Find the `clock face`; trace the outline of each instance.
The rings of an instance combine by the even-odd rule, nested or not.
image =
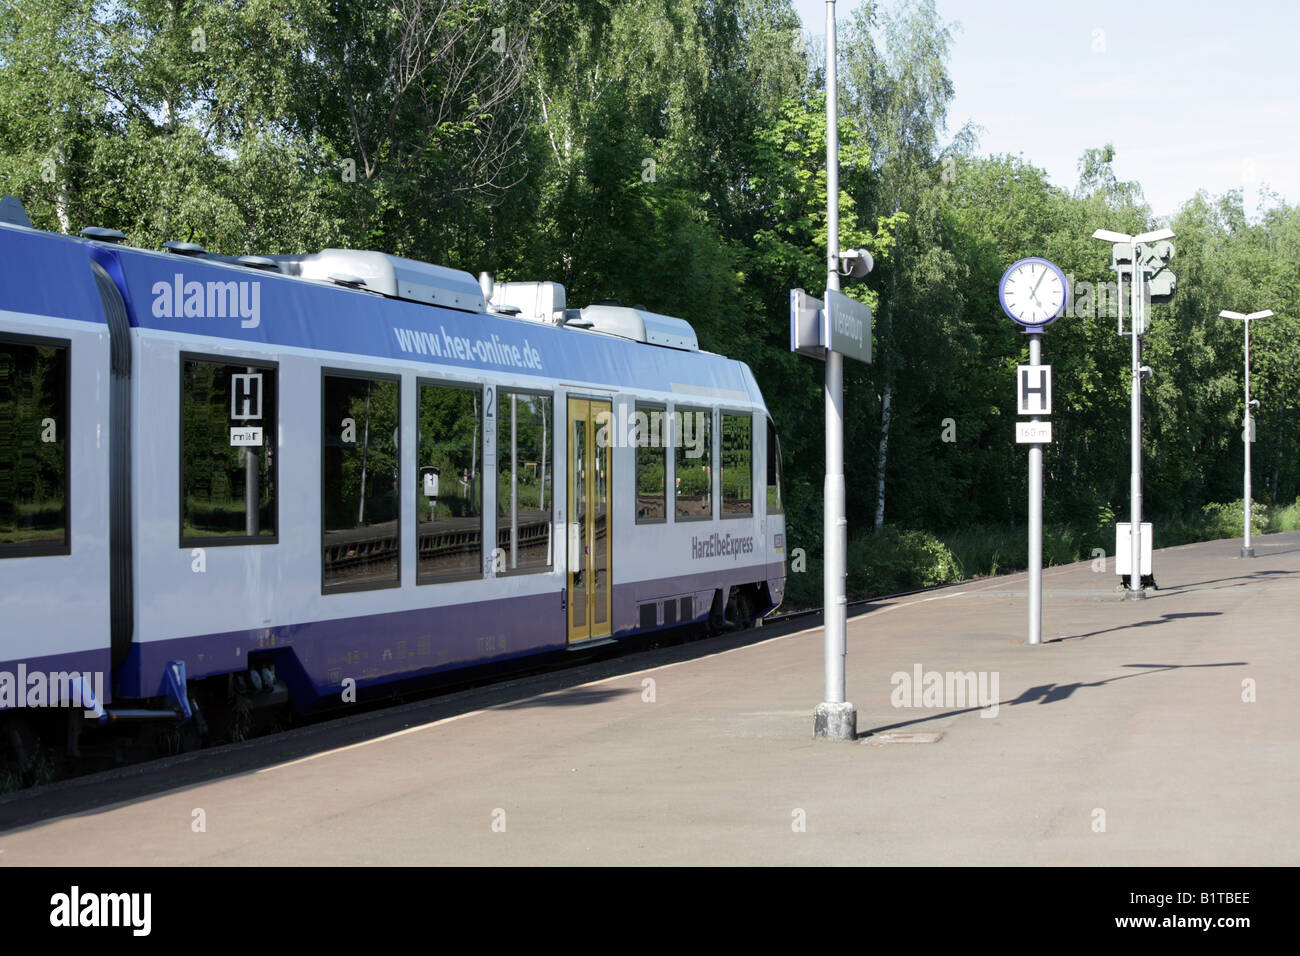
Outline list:
[[[1057,266],[1047,260],[1035,257],[1020,260],[1008,268],[999,285],[999,297],[1004,311],[1016,322],[1025,326],[1043,326],[1053,321],[1063,312],[1067,291],[1065,276]]]

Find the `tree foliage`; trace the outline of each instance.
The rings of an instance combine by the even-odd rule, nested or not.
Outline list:
[[[788,292],[798,286],[820,296],[826,273],[824,61],[787,0],[125,0],[21,0],[0,9],[0,190],[21,196],[38,227],[72,232],[88,224],[120,227],[137,246],[182,238],[224,253],[311,251],[329,246],[371,248],[503,277],[560,280],[574,305],[612,298],[691,320],[704,347],[750,363],[783,439],[790,544],[820,551],[822,367],[787,351]],[[1054,441],[1045,456],[1048,520],[1103,526],[1127,505],[1128,342],[1117,333],[1108,248],[1090,237],[1096,227],[1134,233],[1157,225],[1138,185],[1116,179],[1114,147],[1103,143],[1080,157],[1078,182],[1065,189],[1020,157],[978,155],[974,129],[948,130],[950,30],[930,0],[866,1],[840,26],[840,246],[869,248],[878,262],[870,278],[845,287],[875,310],[874,365],[849,364],[846,378],[848,509],[854,530],[886,523],[934,532],[1023,518],[1026,458],[1013,442],[1012,368],[1026,358],[1026,340],[1001,313],[995,287],[1006,264],[1027,254],[1050,257],[1074,280],[1074,307],[1046,335],[1045,359],[1055,367]],[[1257,399],[1256,497],[1284,503],[1300,496],[1300,369],[1300,209],[1267,194],[1251,218],[1240,194],[1191,196],[1176,215],[1178,296],[1156,310],[1143,359],[1157,370],[1145,401],[1148,510],[1172,516],[1199,515],[1204,504],[1241,497],[1242,328],[1217,313],[1272,308],[1278,315],[1252,327],[1252,393]]]

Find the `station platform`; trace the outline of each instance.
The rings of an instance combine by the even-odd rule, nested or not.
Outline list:
[[[1255,559],[1238,558],[1240,540],[1224,540],[1157,551],[1153,566],[1161,588],[1140,601],[1123,600],[1110,558],[1101,572],[1087,562],[1043,571],[1043,645],[1026,645],[1026,575],[996,577],[878,602],[848,622],[847,689],[859,715],[857,742],[813,741],[813,710],[823,697],[822,633],[819,625],[718,651],[639,671],[625,659],[622,673],[556,691],[455,713],[345,745],[177,786],[0,833],[0,865],[730,865],[1297,865],[1300,854],[1300,532],[1257,538]],[[958,702],[953,695],[971,673],[990,697]]]

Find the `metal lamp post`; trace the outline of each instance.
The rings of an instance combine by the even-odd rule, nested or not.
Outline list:
[[[846,616],[846,559],[847,525],[845,514],[846,493],[843,466],[843,356],[828,348],[826,352],[824,396],[825,420],[824,541],[824,616],[825,700],[814,715],[814,736],[850,740],[856,739],[856,710],[845,696]],[[838,126],[835,0],[827,0],[826,13],[827,222],[827,290],[839,290],[838,252]]]
[[[1254,439],[1252,420],[1252,402],[1250,396],[1249,327],[1250,321],[1274,316],[1273,310],[1265,310],[1247,314],[1224,310],[1219,313],[1220,317],[1242,321],[1244,329],[1245,407],[1243,433],[1244,455],[1244,531],[1241,558],[1251,558],[1255,556],[1251,541],[1252,490],[1251,483],[1251,449]]]
[[[845,514],[843,356],[869,363],[871,359],[872,316],[870,308],[840,292],[840,276],[862,279],[874,268],[871,253],[860,249],[839,250],[838,179],[838,125],[836,63],[835,0],[827,0],[826,110],[827,114],[827,278],[824,302],[807,295],[802,289],[791,289],[791,350],[826,362],[824,391],[826,471],[824,489],[824,622],[825,698],[814,713],[814,737],[843,740],[856,740],[856,709],[845,697],[846,619],[846,562],[847,524]]]
[[[1171,239],[1176,235],[1170,229],[1161,229],[1133,236],[1098,228],[1093,234],[1093,238],[1112,243],[1128,243],[1131,250],[1132,273],[1131,292],[1131,476],[1130,484],[1131,502],[1130,542],[1131,552],[1128,598],[1139,599],[1144,596],[1141,581],[1141,515],[1142,511],[1141,406],[1142,379],[1141,338],[1145,331],[1144,301],[1142,291],[1143,273],[1138,264],[1138,244]]]

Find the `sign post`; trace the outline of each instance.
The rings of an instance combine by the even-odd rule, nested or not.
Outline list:
[[[1145,597],[1141,581],[1142,479],[1142,451],[1141,446],[1142,424],[1142,350],[1145,325],[1142,296],[1143,273],[1135,249],[1132,254],[1131,299],[1131,356],[1130,459],[1131,545],[1129,587],[1125,598],[1138,599]]]
[[[1252,410],[1259,407],[1259,402],[1250,398],[1249,325],[1250,321],[1274,316],[1274,312],[1270,310],[1258,311],[1247,315],[1234,311],[1224,310],[1219,313],[1220,317],[1241,320],[1244,326],[1245,398],[1245,414],[1243,426],[1244,460],[1244,476],[1243,489],[1244,513],[1243,544],[1241,550],[1241,558],[1253,558],[1255,554],[1251,539],[1252,492],[1251,481],[1251,446],[1255,439],[1255,429]]]
[[[1175,236],[1173,230],[1161,229],[1137,235],[1130,235],[1098,228],[1092,238],[1112,243],[1112,267],[1117,275],[1119,312],[1118,331],[1123,336],[1122,276],[1130,275],[1131,394],[1130,399],[1130,499],[1131,510],[1130,561],[1130,572],[1126,599],[1144,599],[1141,552],[1145,526],[1142,521],[1142,417],[1141,412],[1142,382],[1152,371],[1142,364],[1142,341],[1146,322],[1145,307],[1152,299],[1167,303],[1172,297],[1176,287],[1175,276],[1166,268],[1174,253],[1173,245],[1167,241]],[[1146,578],[1154,587],[1154,578],[1147,574]],[[1145,282],[1149,273],[1153,282]]]
[[[247,422],[262,420],[263,374],[256,368],[248,366],[245,374],[231,374],[231,421],[244,423],[244,427],[232,427],[230,445],[245,447],[245,533],[249,536],[259,535],[260,525],[259,455],[256,449],[263,445],[262,427],[248,427]]]
[[[847,520],[845,512],[845,483],[843,469],[843,357],[824,339],[827,348],[824,392],[825,436],[824,523],[823,531],[824,575],[823,581],[825,698],[814,714],[814,737],[856,740],[856,710],[845,696]],[[826,66],[828,246],[827,257],[827,295],[839,289],[838,256],[838,127],[835,1],[827,0],[827,53]]]
[[[1041,364],[1043,330],[1063,313],[1068,296],[1068,281],[1059,268],[1048,260],[1032,257],[1014,262],[1005,272],[999,285],[999,299],[1004,311],[1029,337],[1029,364],[1017,366],[1017,413],[1029,417],[1029,422],[1017,422],[1017,443],[1029,443],[1028,474],[1028,615],[1027,644],[1041,644],[1042,598],[1042,551],[1043,443],[1051,441],[1051,424],[1040,417],[1051,414],[1051,367]]]
[[[838,140],[835,0],[826,0],[827,222],[827,285],[824,301],[813,298],[800,289],[790,291],[791,351],[825,360],[824,405],[825,409],[824,552],[824,578],[823,582],[825,698],[814,712],[814,738],[856,740],[856,709],[845,698],[847,520],[845,514],[843,371],[844,355],[865,362],[871,362],[871,309],[840,292],[840,274],[861,278],[869,273],[873,264],[870,254],[860,250],[838,251]]]

